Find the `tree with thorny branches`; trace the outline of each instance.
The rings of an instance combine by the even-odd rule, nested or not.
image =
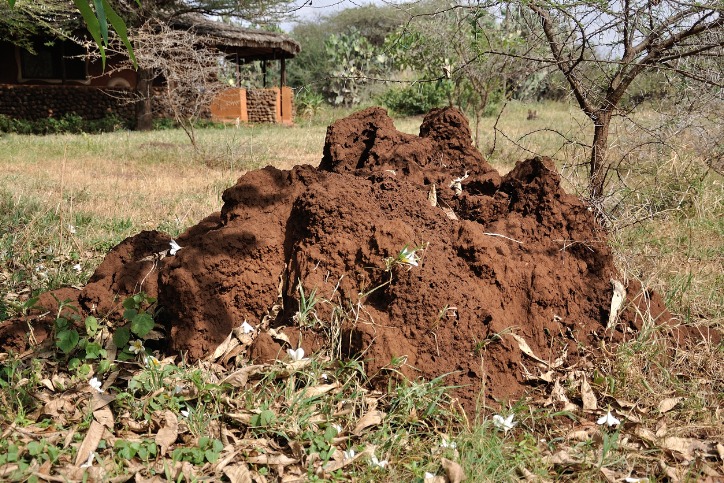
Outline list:
[[[563,74],[581,110],[593,121],[594,129],[589,165],[590,196],[592,200],[603,198],[609,166],[607,159],[609,133],[612,117],[625,113],[622,107],[622,100],[635,79],[644,72],[656,70],[672,76],[680,76],[699,85],[701,89],[713,89],[721,94],[724,83],[722,79],[722,60],[724,56],[724,4],[720,1],[617,0],[612,2],[591,0],[568,2],[531,0],[517,2],[518,8],[533,12],[537,22],[528,25],[533,33],[537,32],[541,40],[547,43],[549,54],[543,59],[534,59],[552,64]]]

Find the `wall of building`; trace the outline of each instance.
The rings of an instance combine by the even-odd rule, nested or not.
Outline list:
[[[87,119],[101,119],[112,114],[124,119],[135,120],[135,109],[132,99],[132,91],[117,89],[113,89],[84,86],[50,86],[0,85],[0,113],[18,119],[34,120],[51,117],[58,118],[66,114],[75,114]]]

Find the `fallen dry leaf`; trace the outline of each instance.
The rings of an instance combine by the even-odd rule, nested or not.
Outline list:
[[[112,412],[109,407],[104,407],[93,412],[93,415],[96,421],[111,430],[114,428],[114,417]]]
[[[537,361],[546,365],[549,366],[548,362],[545,361],[534,354],[534,353],[526,341],[520,336],[514,333],[508,334],[513,337],[516,341],[518,345],[520,350],[525,354]]]
[[[614,327],[618,313],[626,297],[626,291],[623,285],[620,281],[613,279],[609,280],[613,286],[613,292],[612,296],[610,309],[609,318],[606,329],[610,329]]]
[[[226,383],[230,384],[235,387],[245,387],[247,383],[250,376],[257,374],[262,373],[265,367],[264,365],[250,365],[242,368],[233,372],[223,379],[222,378],[221,383]]]
[[[252,476],[246,464],[242,462],[225,467],[223,470],[224,475],[229,479],[231,483],[252,483]]]
[[[336,382],[332,384],[320,385],[308,387],[302,389],[297,392],[296,397],[303,398],[314,398],[322,395],[326,393],[341,386]]]
[[[583,410],[594,411],[598,409],[597,400],[595,395],[592,389],[585,376],[584,375],[581,387],[581,392],[583,404]]]
[[[446,473],[449,483],[459,483],[467,478],[466,477],[462,468],[458,463],[452,461],[445,458],[441,458],[441,464]]]
[[[106,428],[100,423],[95,420],[92,420],[89,428],[76,456],[75,465],[77,467],[87,462],[90,454],[96,450]]]
[[[709,448],[706,443],[696,439],[671,436],[663,439],[660,443],[661,447],[663,448],[679,454],[687,461],[693,460],[696,456],[695,452],[700,452],[707,453]]]
[[[380,424],[383,420],[386,414],[383,412],[378,410],[374,410],[367,413],[360,419],[355,427],[352,431],[352,433],[358,436],[367,428],[373,426]]]
[[[681,397],[675,397],[673,398],[667,398],[663,400],[659,403],[658,408],[659,412],[663,414],[669,411],[675,407],[683,398]]]
[[[164,426],[160,428],[155,438],[155,443],[159,446],[160,454],[161,456],[165,455],[169,448],[176,440],[178,436],[178,420],[176,415],[170,410],[167,410],[163,412]]]

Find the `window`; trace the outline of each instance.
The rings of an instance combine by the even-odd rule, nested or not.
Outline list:
[[[76,80],[85,81],[87,77],[86,60],[82,57],[86,53],[84,48],[70,41],[55,40],[50,45],[37,41],[34,46],[35,55],[23,49],[20,50],[20,57],[21,79],[54,80]]]

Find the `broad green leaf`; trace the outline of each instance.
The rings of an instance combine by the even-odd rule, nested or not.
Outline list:
[[[94,342],[92,343],[88,343],[85,348],[86,354],[86,359],[98,359],[101,354],[102,348],[100,344]]]
[[[134,51],[129,39],[128,38],[128,33],[127,28],[123,20],[113,9],[107,0],[102,1],[108,21],[119,36],[128,51],[129,57],[133,64],[134,68],[138,67]],[[151,298],[148,303],[152,303]],[[139,5],[140,7],[140,0]]]
[[[70,353],[76,347],[78,343],[80,338],[78,332],[74,330],[66,330],[60,331],[57,335],[56,345],[66,354]]]
[[[131,331],[139,337],[142,338],[152,330],[154,326],[154,322],[152,317],[148,313],[143,312],[136,315],[131,322]]]
[[[105,44],[102,43],[101,28],[99,22],[91,8],[87,0],[73,0],[76,7],[80,12],[86,24],[88,30],[98,47],[101,53],[103,71],[105,69],[106,59]]]
[[[97,332],[99,327],[99,323],[96,317],[92,316],[88,316],[85,320],[85,324],[87,335],[92,338]]]
[[[137,305],[137,303],[134,299],[133,297],[128,297],[130,298],[125,299],[122,304],[125,309],[136,309]]]
[[[130,330],[126,327],[122,327],[115,330],[113,337],[113,341],[117,348],[122,350],[128,343],[130,339]]]
[[[123,316],[123,318],[129,321],[133,320],[133,319],[138,313],[137,309],[132,308],[128,308],[124,311]]]
[[[106,17],[106,14],[102,0],[93,0],[93,4],[95,8],[96,16],[99,24],[101,36],[102,37],[104,46],[108,46],[108,25]]]
[[[11,8],[14,7],[15,1],[17,0],[8,0],[8,3]],[[139,1],[141,0],[137,0]]]

